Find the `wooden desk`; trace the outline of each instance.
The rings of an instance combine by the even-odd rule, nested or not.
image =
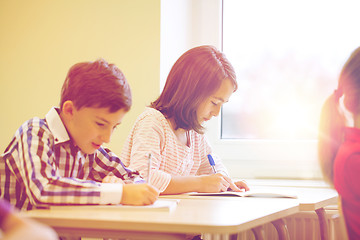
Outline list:
[[[330,236],[328,224],[326,217],[325,207],[331,205],[337,204],[338,200],[338,195],[335,189],[327,188],[294,188],[298,192],[299,200],[299,205],[300,211],[315,211],[318,216],[320,228],[320,232],[321,240],[326,240],[330,239]]]
[[[259,187],[265,187],[271,189],[275,192],[278,190],[282,191],[284,190],[288,190],[296,193],[298,197],[299,207],[299,211],[315,211],[318,216],[320,228],[320,234],[322,240],[329,240],[329,230],[328,223],[326,219],[326,213],[324,208],[330,205],[336,205],[338,202],[338,196],[337,191],[327,186],[323,181],[297,180],[292,180],[288,181],[282,180],[275,181],[271,180],[267,182],[264,180],[258,181],[248,181],[253,183],[254,188]]]
[[[327,206],[337,204],[338,194],[334,189],[328,188],[322,188],[321,185],[316,185],[316,187],[303,187],[307,185],[300,181],[296,181],[292,183],[296,183],[295,187],[284,186],[286,187],[280,187],[279,183],[272,185],[270,183],[263,185],[250,185],[250,189],[265,189],[275,193],[278,192],[290,192],[296,194],[298,197],[298,199],[291,199],[299,205],[299,211],[315,211],[318,216],[320,227],[320,234],[322,240],[329,240],[329,229],[324,208]],[[202,197],[196,196],[174,195],[173,196],[161,196],[164,198],[193,198],[214,199],[214,198],[227,200],[228,199],[244,199],[241,197],[228,197],[200,196]],[[278,222],[273,222],[273,224],[277,230],[282,239],[285,239],[284,226],[278,224],[282,222],[276,221]],[[260,199],[258,198],[245,198],[248,199]],[[262,198],[270,200],[273,198]]]
[[[62,236],[102,237],[115,238],[150,239],[184,239],[186,234],[199,234],[203,233],[212,234],[235,234],[231,237],[236,238],[236,233],[257,227],[264,224],[289,216],[298,212],[299,208],[298,203],[292,199],[273,199],[251,198],[227,198],[225,202],[223,197],[219,199],[181,199],[177,207],[173,212],[153,211],[148,210],[142,211],[117,210],[107,211],[92,210],[88,208],[84,210],[69,211],[56,209],[44,210],[34,210],[26,212],[26,215],[52,227]]]

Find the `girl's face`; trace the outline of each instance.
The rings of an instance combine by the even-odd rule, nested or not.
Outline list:
[[[215,93],[211,95],[200,104],[197,110],[197,118],[199,123],[201,124],[206,121],[210,120],[213,116],[218,116],[218,115],[223,104],[227,102],[234,91],[234,87],[232,82],[229,79],[225,79],[222,83],[219,88]]]

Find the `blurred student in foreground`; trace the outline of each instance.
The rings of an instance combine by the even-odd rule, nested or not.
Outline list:
[[[17,240],[21,239],[32,240],[57,240],[59,239],[55,232],[50,228],[30,219],[25,218],[19,215],[16,209],[13,208],[6,200],[0,199],[0,239],[5,240]]]
[[[329,182],[333,185],[340,195],[342,212],[343,212],[349,239],[360,239],[360,156],[360,48],[357,48],[351,55],[343,67],[339,79],[337,89],[329,97],[324,104],[322,109],[319,133],[319,158],[324,177]]]

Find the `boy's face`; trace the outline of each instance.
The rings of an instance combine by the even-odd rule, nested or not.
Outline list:
[[[121,109],[114,113],[110,113],[107,108],[102,108],[84,107],[79,110],[78,111],[71,101],[66,101],[68,102],[64,103],[61,115],[67,129],[71,137],[74,142],[84,153],[91,154],[95,152],[103,143],[107,143],[109,142],[114,129],[120,124],[126,112],[125,110]]]

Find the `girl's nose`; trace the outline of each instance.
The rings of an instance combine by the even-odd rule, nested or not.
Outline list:
[[[212,112],[213,117],[214,116],[218,116],[220,112],[221,108],[221,106],[216,107]]]

